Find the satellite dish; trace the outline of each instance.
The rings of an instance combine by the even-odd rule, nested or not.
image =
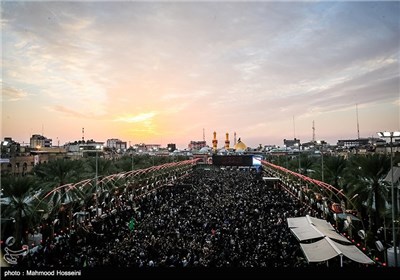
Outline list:
[[[375,242],[375,244],[379,252],[383,251],[385,249],[381,241],[380,242],[379,240]]]
[[[359,230],[358,233],[359,237],[364,240],[365,238],[365,231],[363,230]]]

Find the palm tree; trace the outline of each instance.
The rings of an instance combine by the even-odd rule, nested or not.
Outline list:
[[[388,195],[388,190],[383,181],[390,168],[390,158],[385,155],[374,154],[369,156],[356,156],[351,158],[347,172],[347,180],[349,183],[348,190],[349,188],[348,197],[354,197],[354,204],[358,205],[358,208],[366,207],[366,211],[369,217],[369,228],[375,232],[382,224],[383,219],[382,218],[385,212]]]
[[[38,209],[44,210],[45,205],[40,205],[39,202],[38,196],[40,192],[37,182],[32,176],[26,176],[22,177],[15,177],[3,178],[2,183],[1,206],[1,216],[2,220],[10,220],[11,217],[15,222],[15,243],[17,248],[20,246],[22,238],[22,234],[24,227],[31,226],[37,222],[39,217]]]
[[[344,157],[340,156],[329,156],[324,158],[324,173],[325,181],[336,188],[341,188],[342,180],[347,164],[347,162]]]
[[[134,169],[135,167],[135,157],[129,156],[123,156],[115,162],[115,168],[120,172],[125,171],[131,171],[133,167]]]
[[[35,175],[36,175],[44,181],[52,183],[57,186],[65,185],[65,184],[79,181],[85,175],[82,171],[83,167],[83,162],[79,160],[59,159],[55,159],[57,160],[47,162],[46,164],[36,165],[33,171]]]
[[[301,171],[300,171],[302,175],[308,176],[309,170],[312,170],[314,165],[314,160],[311,158],[307,156],[308,157],[301,156],[300,160],[301,166]]]
[[[34,172],[42,181],[44,186],[47,191],[45,200],[49,202],[50,212],[51,216],[56,215],[60,216],[61,226],[63,228],[65,227],[67,208],[69,208],[71,214],[73,203],[80,200],[80,194],[78,189],[71,189],[67,191],[67,188],[61,187],[67,184],[79,181],[84,176],[83,167],[83,162],[79,160],[57,159],[33,168]]]
[[[100,158],[97,159],[97,163],[95,158],[91,158],[86,161],[86,169],[89,175],[89,177],[94,177],[95,175],[94,176],[96,169],[96,164],[97,164],[97,168],[98,176],[109,175],[115,173],[117,173],[117,168],[114,166],[112,161]]]

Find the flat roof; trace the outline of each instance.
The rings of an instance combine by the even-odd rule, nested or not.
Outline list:
[[[266,181],[278,181],[281,179],[277,177],[263,177],[262,179]]]

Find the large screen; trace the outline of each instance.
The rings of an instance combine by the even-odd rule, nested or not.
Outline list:
[[[253,166],[253,155],[213,155],[212,160],[213,160],[213,164],[217,166]]]
[[[262,164],[261,165],[261,160],[262,158],[257,156],[253,156],[252,161],[252,165],[257,166],[261,166]]]

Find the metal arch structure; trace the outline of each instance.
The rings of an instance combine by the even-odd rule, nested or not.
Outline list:
[[[263,166],[267,168],[271,172],[274,174],[279,173],[278,177],[285,176],[291,176],[299,179],[303,182],[307,183],[307,187],[312,188],[311,191],[316,188],[327,196],[328,196],[331,201],[334,197],[336,200],[332,202],[340,203],[344,200],[348,204],[355,210],[356,210],[354,205],[352,201],[343,193],[343,190],[340,190],[331,185],[326,183],[303,175],[292,171],[280,166],[276,165],[262,159]],[[298,189],[292,184],[292,191],[300,191],[304,193],[306,190],[302,189],[300,185]],[[363,230],[365,231],[364,223],[362,218],[360,219],[362,226]],[[289,192],[294,195],[291,190],[285,187],[285,190]],[[344,212],[347,209],[343,209]]]
[[[345,200],[346,206],[351,204],[352,210],[357,210],[354,205],[352,201],[343,193],[343,190],[340,190],[331,185],[309,177],[303,175],[292,171],[280,166],[276,165],[262,159],[263,166],[267,168],[267,170],[274,174],[278,174],[278,178],[284,176],[289,177],[298,178],[301,182],[306,183],[306,186],[302,186],[297,182],[297,187],[292,183],[291,187],[284,189],[294,195],[291,191],[295,191],[297,193],[301,192],[302,196],[308,200],[308,199],[312,200],[307,196],[316,195],[318,192],[321,196],[323,195],[327,198],[333,203],[340,203]],[[359,216],[363,230],[365,231],[365,226],[362,217]],[[321,206],[328,208],[327,201],[323,201]],[[342,209],[344,213],[347,209]],[[287,181],[283,183],[291,183]],[[324,213],[327,209],[323,209]],[[311,200],[311,205],[313,202]]]
[[[310,184],[310,187],[315,186],[319,187],[321,191],[328,195],[329,195],[331,199],[333,195],[337,200],[336,202],[340,202],[343,198],[344,199],[348,200],[348,198],[344,195],[342,191],[329,184],[326,183],[306,176],[296,172],[290,170],[280,166],[276,165],[264,160],[261,160],[262,164],[273,171],[280,173],[284,173],[281,175],[291,176],[299,179],[303,182]]]
[[[181,177],[186,176],[189,168],[196,163],[200,159],[191,159],[189,160],[181,161],[177,162],[167,163],[161,165],[153,166],[147,168],[118,173],[102,177],[99,177],[98,183],[100,192],[100,194],[108,191],[108,193],[113,190],[120,189],[144,188],[147,190],[153,191],[155,187],[159,188],[161,186],[165,185],[168,181],[172,182]],[[69,183],[57,187],[43,195],[41,202],[45,201],[54,194],[63,190],[65,195],[70,192],[83,190],[85,188],[93,188],[93,195],[96,195],[95,182],[93,178],[88,179],[75,183]],[[141,196],[144,193],[140,193]]]
[[[331,185],[326,183],[303,175],[292,171],[280,166],[276,165],[262,159],[263,166],[267,168],[267,170],[273,174],[278,174],[277,177],[281,178],[281,176],[291,176],[299,179],[307,184],[307,187],[316,188],[321,191],[322,191],[329,197],[331,201],[333,197],[337,200],[332,202],[340,203],[343,200],[347,202],[345,206],[350,205],[354,209],[352,210],[357,210],[354,205],[351,199],[344,194],[343,191],[338,189]],[[306,191],[298,184],[298,189],[293,185],[289,187],[282,186],[287,192],[294,196],[297,196],[291,192],[294,191],[301,191],[304,196]],[[366,230],[362,217],[359,217],[364,235]],[[363,251],[365,251],[366,243],[365,236],[361,237],[359,230],[358,235],[360,236],[364,245]],[[350,236],[351,232],[347,237],[354,244],[354,239]],[[311,208],[310,205],[303,202],[308,208]],[[342,209],[344,213],[347,209]],[[286,181],[285,183],[290,183]],[[313,191],[313,189],[310,190]],[[356,245],[359,246],[359,244]]]

